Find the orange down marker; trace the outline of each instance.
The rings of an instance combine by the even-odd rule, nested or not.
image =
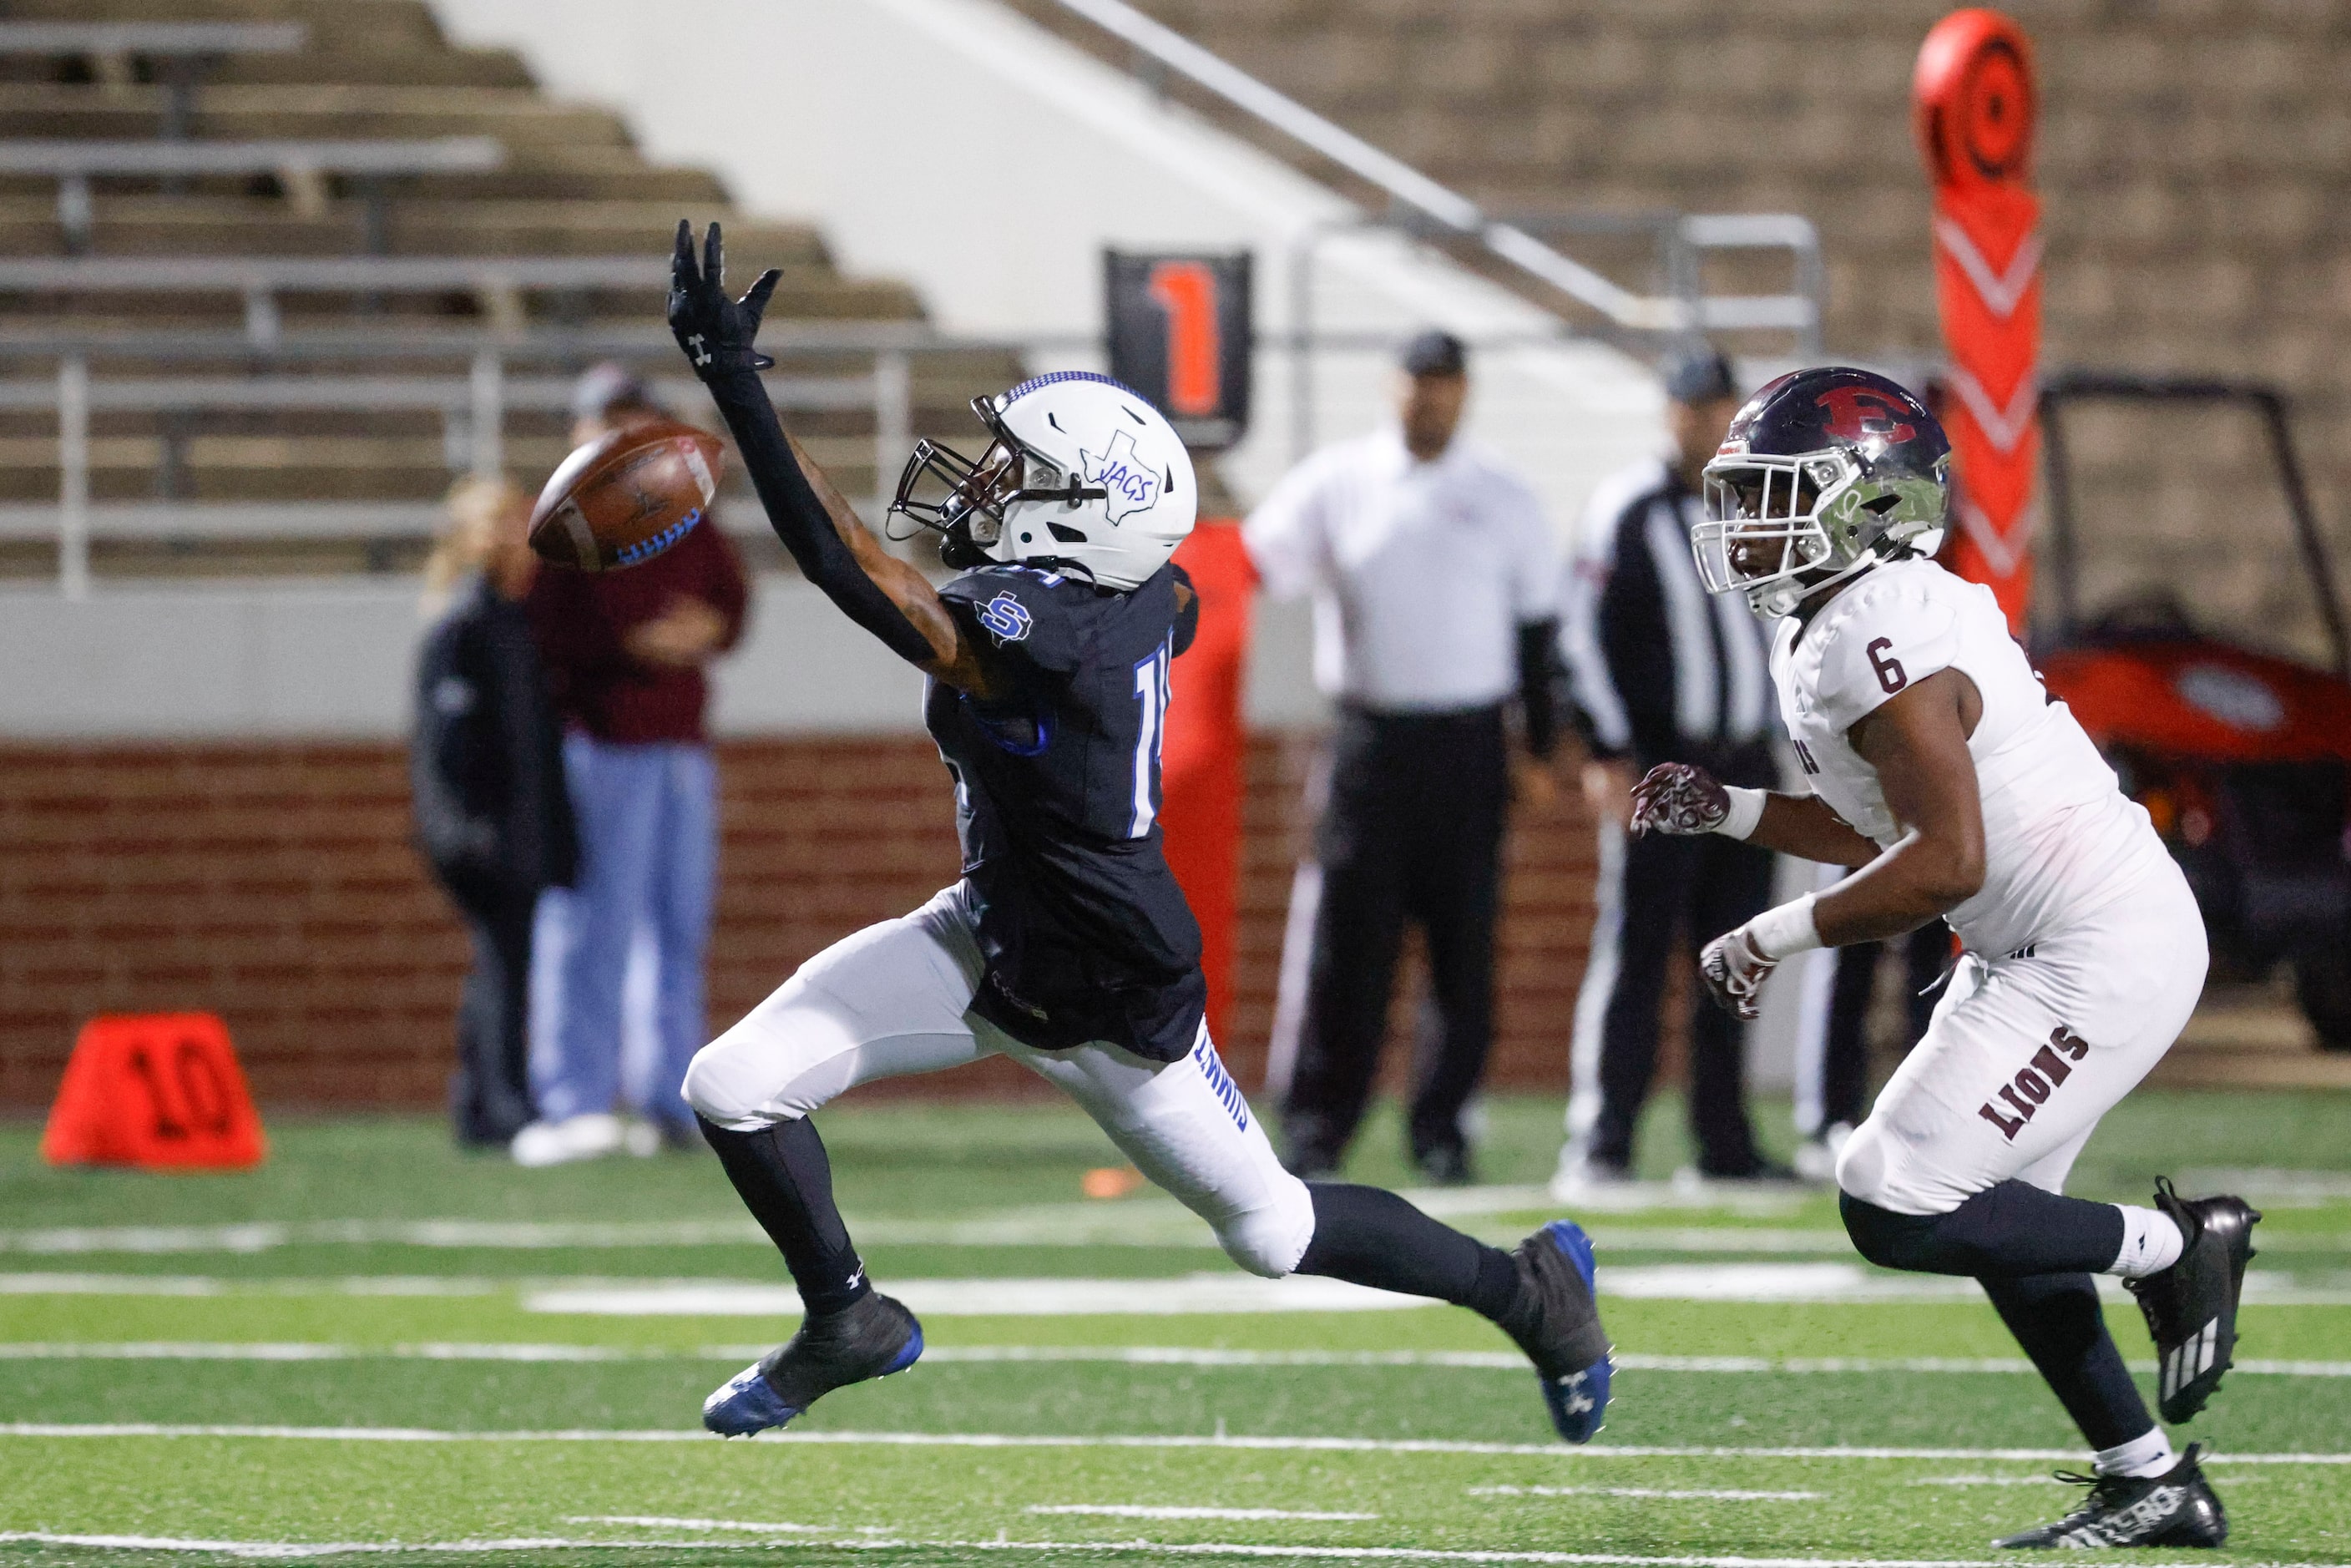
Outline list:
[[[185,1169],[234,1169],[254,1166],[266,1156],[266,1136],[225,1025],[212,1013],[96,1017],[82,1028],[69,1060],[43,1137],[41,1155],[50,1165],[97,1165]]]

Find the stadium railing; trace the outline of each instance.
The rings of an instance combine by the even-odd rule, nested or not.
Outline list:
[[[130,61],[145,58],[161,68],[155,74],[165,89],[164,108],[157,133],[163,140],[186,140],[193,131],[198,92],[212,61],[230,55],[292,53],[302,49],[309,40],[306,26],[294,22],[69,22],[0,21],[0,55],[87,58],[113,64],[113,74],[128,80]]]
[[[0,291],[28,294],[233,294],[243,299],[246,340],[257,349],[276,344],[284,328],[277,298],[291,293],[371,295],[467,290],[475,296],[485,317],[502,329],[518,329],[525,324],[520,299],[528,292],[641,288],[655,298],[667,287],[668,264],[664,256],[611,256],[341,257],[266,256],[56,257],[0,257]]]
[[[1782,329],[1793,333],[1801,355],[1819,352],[1824,287],[1816,232],[1798,214],[1744,214],[1678,219],[1667,229],[1668,294],[1657,297],[1631,290],[1545,243],[1537,230],[1567,231],[1580,224],[1576,218],[1535,219],[1489,213],[1473,201],[1343,129],[1122,0],[1052,0],[1060,8],[1127,47],[1131,73],[1162,92],[1170,76],[1181,76],[1224,104],[1312,152],[1386,195],[1390,213],[1368,222],[1467,243],[1494,261],[1581,304],[1603,318],[1603,335],[1651,340],[1723,330]],[[1792,255],[1794,279],[1789,293],[1764,296],[1709,297],[1704,291],[1699,262],[1709,250],[1785,249]],[[1294,270],[1311,289],[1311,256],[1320,235],[1311,233],[1300,242],[1309,264]]]
[[[485,172],[503,167],[506,151],[495,137],[457,136],[406,140],[199,141],[188,141],[0,140],[0,174],[51,178],[57,182],[57,214],[69,253],[79,254],[89,247],[97,215],[91,181],[102,177],[142,177],[176,180],[195,176],[275,176],[298,211],[322,211],[326,202],[325,175],[348,175],[360,183],[371,251],[384,230],[382,179],[407,175]]]
[[[55,337],[10,333],[0,343],[0,357],[53,361],[53,375],[0,380],[0,410],[54,413],[59,482],[57,506],[0,505],[0,538],[56,538],[60,590],[72,598],[88,594],[92,538],[355,538],[430,534],[437,517],[433,506],[374,502],[99,504],[92,500],[91,414],[100,412],[308,411],[438,411],[443,416],[444,455],[453,472],[499,473],[505,466],[503,424],[511,411],[560,412],[568,407],[576,367],[607,358],[667,370],[677,351],[663,329],[636,330],[312,332],[279,336],[258,360],[245,332],[135,332]],[[1004,347],[946,338],[918,323],[775,323],[763,335],[763,346],[778,354],[856,355],[871,362],[865,376],[771,375],[770,393],[784,409],[872,411],[877,475],[893,475],[912,444],[912,356]],[[209,365],[241,359],[268,367],[246,375],[154,373],[172,361]],[[689,381],[656,379],[656,388],[685,405],[695,390]],[[110,379],[92,372],[109,361],[135,362],[140,373]],[[338,366],[329,373],[301,374],[304,361]],[[342,366],[380,364],[377,373],[351,374]],[[539,374],[509,374],[514,366],[537,367]]]
[[[71,333],[0,330],[0,361],[47,364],[49,374],[0,379],[0,413],[48,413],[56,419],[57,504],[0,504],[0,540],[56,539],[58,587],[68,598],[89,593],[92,538],[394,538],[429,536],[439,520],[432,503],[387,501],[204,502],[180,500],[97,502],[92,496],[92,414],[109,412],[439,412],[449,471],[496,474],[506,466],[504,423],[513,412],[559,413],[567,408],[576,369],[601,359],[639,366],[674,406],[692,406],[698,389],[672,371],[677,350],[664,329],[647,328],[502,331],[348,329],[283,332],[262,347],[242,329]],[[784,410],[870,412],[876,487],[860,509],[874,522],[914,439],[915,363],[927,357],[1011,353],[1033,364],[1090,361],[1101,352],[1100,340],[1082,334],[983,339],[948,335],[918,321],[824,322],[776,320],[763,329],[762,346],[778,358],[847,358],[866,362],[863,375],[769,374],[770,394]],[[1265,337],[1264,346],[1314,353],[1385,353],[1399,340],[1392,333],[1337,330]],[[1550,333],[1535,336],[1485,335],[1471,345],[1483,352],[1557,341]],[[337,280],[384,281],[355,260]],[[756,533],[756,512],[738,507],[745,528]],[[174,361],[192,367],[185,375],[168,373]],[[118,377],[101,373],[110,363],[126,367]]]

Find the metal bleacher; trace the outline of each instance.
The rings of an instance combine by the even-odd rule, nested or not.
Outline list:
[[[699,407],[660,320],[671,229],[680,214],[726,220],[736,266],[784,269],[763,342],[782,361],[769,385],[850,494],[871,493],[922,432],[948,425],[968,397],[1019,373],[1009,349],[950,341],[926,325],[906,287],[841,276],[812,230],[740,215],[707,173],[648,164],[611,114],[546,99],[509,54],[451,47],[419,0],[211,0],[180,16],[185,0],[17,0],[0,26],[0,576],[54,577],[71,594],[114,576],[407,570],[426,547],[441,495],[456,474],[505,472],[531,486],[563,455],[570,382],[589,362],[615,358],[644,371],[689,416]]]

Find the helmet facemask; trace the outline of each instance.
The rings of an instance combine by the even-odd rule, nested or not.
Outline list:
[[[1732,451],[1717,456],[1705,469],[1707,518],[1692,528],[1692,548],[1708,592],[1742,591],[1756,616],[1772,620],[1792,613],[1809,594],[1877,563],[1908,553],[1907,544],[1939,526],[1943,497],[1940,470],[1932,481],[1874,475],[1867,461],[1848,448],[1831,448],[1791,456]]]
[[[940,557],[952,569],[966,570],[1001,559],[1008,509],[1024,503],[1059,503],[1069,506],[1106,497],[1103,488],[1087,486],[1004,427],[995,398],[972,399],[971,407],[994,439],[976,461],[944,442],[919,439],[902,472],[887,517],[906,518],[915,528],[941,534]],[[915,537],[891,525],[885,529],[893,540]]]

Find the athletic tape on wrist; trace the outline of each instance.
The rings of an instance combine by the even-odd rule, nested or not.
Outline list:
[[[1751,919],[1743,928],[1749,943],[1762,956],[1774,962],[1823,946],[1814,920],[1815,894],[1808,893],[1796,899],[1766,911]]]
[[[1725,785],[1729,805],[1725,820],[1712,830],[1715,833],[1741,841],[1750,838],[1759,824],[1764,808],[1767,792],[1761,789]]]

